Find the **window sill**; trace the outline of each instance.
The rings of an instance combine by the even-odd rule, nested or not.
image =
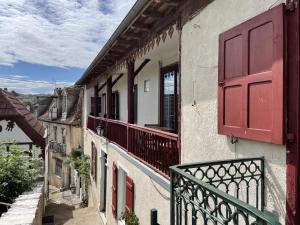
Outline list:
[[[118,225],[125,225],[125,221],[123,220],[118,220]]]

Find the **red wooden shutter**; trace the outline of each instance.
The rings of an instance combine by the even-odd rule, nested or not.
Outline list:
[[[94,180],[97,181],[97,149],[95,145],[94,144],[95,149],[94,154]]]
[[[94,143],[92,143],[92,161],[93,163],[92,168],[92,172],[94,173],[92,173],[94,181],[96,181],[97,175],[97,149]]]
[[[126,176],[126,211],[131,211],[129,210],[133,211],[134,209],[134,184],[132,179],[128,176]]]
[[[112,183],[112,211],[115,218],[117,218],[117,189],[118,173],[118,169],[115,163],[113,163],[112,170],[112,180],[113,178]]]
[[[283,136],[284,122],[284,19],[284,5],[282,4],[239,25],[221,34],[219,40],[219,76],[218,99],[218,130],[220,134],[228,135],[278,144],[283,144],[284,140]]]
[[[92,141],[91,146],[91,174],[94,179],[94,144]]]

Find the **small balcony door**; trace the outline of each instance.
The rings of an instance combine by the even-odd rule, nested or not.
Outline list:
[[[137,85],[134,85],[134,123],[137,124],[138,116],[138,89]]]
[[[177,118],[178,112],[177,103],[178,99],[177,86],[178,64],[172,64],[161,69],[161,80],[160,89],[161,87],[160,96],[160,126],[167,128],[168,128],[174,132],[177,132],[178,122]]]
[[[104,116],[105,118],[107,113],[106,106],[106,96],[105,92],[102,96],[102,109],[101,110],[103,118]]]
[[[112,115],[113,119],[118,120],[120,119],[120,108],[119,93],[120,92],[116,91],[112,93]]]

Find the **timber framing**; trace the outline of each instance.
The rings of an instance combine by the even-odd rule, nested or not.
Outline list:
[[[162,42],[169,33],[171,37],[174,30],[174,25],[177,23],[180,13],[183,9],[187,1],[179,0],[163,0],[165,1],[157,0],[139,0],[133,7],[95,59],[85,72],[84,74],[76,84],[80,85],[85,84],[91,79],[98,76],[107,75],[121,68],[126,67],[128,61],[134,60],[136,57],[146,53],[150,48],[150,44],[153,49],[155,42],[157,46],[162,38]]]

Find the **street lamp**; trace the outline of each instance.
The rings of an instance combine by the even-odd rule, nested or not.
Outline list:
[[[104,126],[102,124],[98,124],[97,128],[96,126],[97,133],[99,136],[103,136],[104,130]]]

